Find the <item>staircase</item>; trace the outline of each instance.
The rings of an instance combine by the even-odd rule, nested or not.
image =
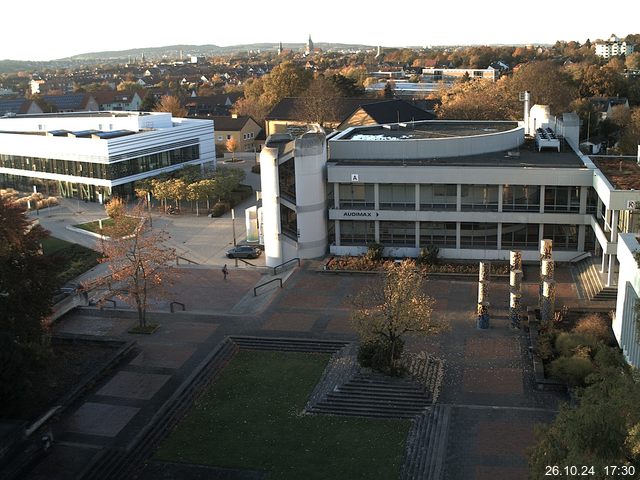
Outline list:
[[[413,418],[425,412],[432,403],[430,394],[419,384],[409,379],[387,376],[379,373],[359,372],[344,384],[336,387],[312,407],[308,411],[312,413],[353,416],[388,418]]]
[[[230,336],[229,338],[242,350],[274,351],[287,352],[320,353],[334,353],[342,349],[349,342],[341,341],[297,338],[265,337],[239,336]]]
[[[452,406],[439,404],[430,411],[424,413],[415,419],[409,432],[405,449],[404,460],[400,476],[401,480],[438,480],[442,478],[447,446],[447,440]]]
[[[601,302],[615,302],[617,297],[617,286],[606,287],[603,283],[602,277],[595,262],[591,258],[587,258],[573,265],[575,275],[579,282],[586,300]]]

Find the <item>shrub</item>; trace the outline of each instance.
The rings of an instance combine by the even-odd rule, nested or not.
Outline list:
[[[599,368],[610,368],[628,370],[628,365],[621,351],[618,347],[612,347],[602,344],[600,344],[594,356],[594,361]]]
[[[438,247],[433,245],[429,245],[429,246],[421,248],[418,258],[418,263],[428,265],[432,265],[437,263],[439,251]]]
[[[596,313],[591,313],[579,319],[576,325],[572,331],[583,336],[587,336],[599,341],[606,343],[610,343],[611,339],[610,327],[605,318]]]
[[[123,216],[125,211],[125,204],[123,200],[114,196],[105,206],[106,213],[110,218],[114,218]]]
[[[551,362],[550,369],[551,375],[556,378],[565,382],[571,386],[581,386],[585,384],[585,378],[589,375],[595,372],[595,367],[589,359],[574,356],[572,357],[561,357]]]
[[[225,203],[221,202],[217,202],[213,207],[211,211],[211,215],[214,217],[219,217],[221,216],[229,210],[229,205]]]
[[[404,347],[404,341],[398,338],[395,343],[395,348],[393,352],[393,360],[391,352],[391,343],[387,341],[374,340],[368,341],[360,345],[358,352],[358,360],[361,366],[383,373],[393,375],[400,375],[404,372],[402,366],[397,362],[401,357]]]
[[[569,357],[573,356],[576,350],[582,347],[588,347],[592,352],[596,350],[598,342],[590,337],[573,333],[562,332],[557,337],[555,341],[555,350],[562,356]]]
[[[368,249],[366,255],[365,253],[366,258],[372,261],[381,261],[383,257],[383,253],[384,249],[383,245],[376,243],[370,243],[367,245]]]
[[[256,164],[251,167],[251,172],[256,174],[260,174],[260,164]]]

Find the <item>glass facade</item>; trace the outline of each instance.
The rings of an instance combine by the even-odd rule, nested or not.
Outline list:
[[[415,247],[416,227],[415,222],[389,221],[380,221],[380,243],[385,246],[394,247]]]
[[[507,212],[514,211],[530,211],[537,212],[540,208],[540,186],[514,185],[503,185],[503,211]]]
[[[280,209],[281,233],[297,241],[298,237],[297,219],[297,215],[295,211],[286,206],[281,204]]]
[[[559,212],[568,213],[578,213],[580,206],[580,187],[562,186],[545,186],[545,192],[544,209],[545,213]]]
[[[456,248],[456,222],[420,222],[420,247],[426,247],[431,245],[443,248]]]
[[[379,184],[379,204],[380,209],[395,210],[415,210],[415,184]]]
[[[341,245],[354,245],[363,246],[375,242],[375,221],[340,221],[340,239]]]
[[[566,225],[544,224],[543,237],[553,240],[553,248],[559,250],[577,250],[578,242],[578,229],[577,225]]]
[[[0,154],[0,167],[15,169],[27,172],[41,172],[81,177],[114,180],[198,159],[200,155],[199,145],[193,145],[162,152],[140,156],[106,164],[69,160],[54,159]]]
[[[287,161],[281,164],[278,169],[278,178],[280,191],[280,195],[284,198],[294,203],[296,202],[295,179],[295,161],[293,157]]]
[[[456,210],[457,206],[457,185],[453,184],[422,184],[420,187],[420,210],[428,211],[429,210]]]
[[[460,236],[461,248],[471,249],[475,248],[480,249],[497,249],[497,223],[461,223],[461,229]]]
[[[345,209],[355,208],[356,209],[372,209],[375,207],[374,188],[374,184],[339,184],[339,204],[340,208]]]
[[[462,185],[461,202],[461,207],[462,211],[498,211],[498,185]]]
[[[502,223],[502,249],[518,248],[519,249],[531,249],[536,250],[539,245],[539,224],[516,224]]]

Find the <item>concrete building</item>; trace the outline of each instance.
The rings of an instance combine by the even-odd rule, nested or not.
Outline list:
[[[612,327],[619,345],[628,363],[636,367],[640,367],[640,337],[636,323],[638,318],[638,303],[640,299],[640,269],[633,253],[640,250],[640,245],[637,234],[620,234],[617,250],[617,254],[620,264],[620,268],[618,280],[618,292],[616,306],[616,313]]]
[[[134,181],[178,169],[185,165],[200,165],[215,168],[214,126],[211,120],[172,118],[171,113],[109,112],[86,112],[79,113],[28,115],[0,118],[0,186],[29,190],[35,189],[47,194],[102,202],[112,195],[125,197],[134,195]]]
[[[639,215],[627,209],[628,201],[640,201],[640,171],[635,158],[588,158],[578,150],[579,122],[575,114],[566,114],[561,118],[538,122],[530,137],[526,138],[523,122],[453,121],[434,121],[355,127],[331,135],[327,142],[326,154],[321,154],[318,144],[306,149],[309,141],[270,138],[261,156],[264,216],[263,221],[267,264],[277,264],[295,257],[320,256],[326,252],[338,255],[365,253],[368,243],[382,243],[386,256],[417,256],[421,248],[431,245],[438,246],[441,257],[455,259],[507,259],[510,250],[522,250],[524,260],[537,260],[540,239],[553,239],[555,260],[571,261],[584,257],[588,251],[598,257],[609,286],[615,283],[617,237],[619,232],[634,231]],[[619,183],[614,170],[622,164],[637,170],[638,187],[629,187]],[[326,204],[326,234],[319,209]],[[308,231],[306,218],[311,214],[318,216]],[[312,133],[317,143],[320,133]],[[323,199],[319,193],[324,189],[327,193]]]

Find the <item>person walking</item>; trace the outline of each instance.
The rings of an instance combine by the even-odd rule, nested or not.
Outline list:
[[[225,281],[227,280],[228,272],[227,264],[225,264],[222,269],[223,276]]]

